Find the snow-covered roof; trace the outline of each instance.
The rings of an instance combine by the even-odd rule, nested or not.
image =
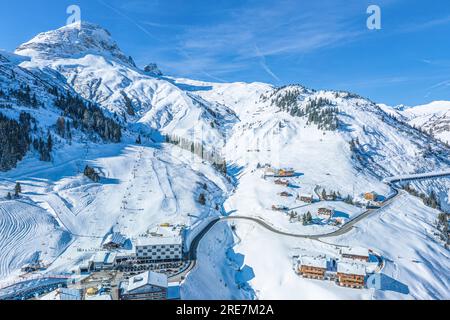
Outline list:
[[[338,263],[337,272],[339,273],[357,275],[366,275],[366,270],[365,266],[361,264],[351,263]]]
[[[117,253],[111,252],[98,252],[93,256],[92,261],[96,264],[112,264],[114,261],[117,255]]]
[[[300,263],[301,265],[319,268],[327,268],[327,260],[325,257],[321,256],[314,256],[316,257],[308,256],[302,256],[300,259]]]
[[[148,285],[167,288],[168,286],[168,280],[167,275],[150,271],[148,271],[143,273],[130,278],[128,284],[127,288],[127,292],[130,292],[145,286]]]
[[[168,245],[182,245],[183,240],[180,232],[182,232],[177,228],[173,228],[163,227],[159,225],[149,230],[149,235],[142,235],[138,237],[133,239],[134,246],[147,246]]]
[[[81,300],[81,294],[79,290],[66,288],[59,288],[42,297],[41,300]]]
[[[120,246],[124,246],[123,245],[127,239],[126,238],[125,236],[118,232],[116,232],[108,235],[104,241],[103,244],[115,244]]]
[[[79,268],[84,269],[88,269],[90,265],[90,261],[85,260],[83,261],[79,264]]]
[[[107,264],[113,264],[117,255],[116,253],[112,252],[113,253],[108,253],[108,254],[105,259],[104,262]]]
[[[135,240],[135,245],[138,246],[146,246],[167,245],[182,245],[182,240],[181,236],[171,236],[167,237],[140,237]]]
[[[357,256],[368,257],[368,250],[367,248],[359,247],[345,247],[341,249],[341,254],[352,255]]]
[[[92,261],[95,263],[104,263],[104,262],[106,258],[108,253],[106,252],[96,252],[92,258]]]

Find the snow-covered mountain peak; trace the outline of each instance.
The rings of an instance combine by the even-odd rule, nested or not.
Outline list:
[[[65,26],[56,30],[41,33],[26,43],[17,48],[16,53],[41,60],[52,60],[72,58],[80,58],[89,54],[100,55],[117,60],[130,66],[135,66],[133,60],[122,52],[107,30],[98,25],[87,22],[82,22]]]
[[[450,143],[450,101],[434,101],[427,104],[409,107],[402,106],[402,108],[388,106],[384,104],[379,105],[384,111],[398,118],[405,122],[407,122],[411,125],[424,131],[443,142]]]
[[[40,34],[30,41],[17,49],[16,53],[31,57],[31,61],[20,64],[23,68],[37,72],[48,69],[62,75],[69,86],[85,99],[96,103],[124,125],[129,125],[132,130],[137,130],[141,133],[155,134],[158,139],[163,135],[182,137],[191,136],[192,141],[200,142],[201,138],[206,145],[222,145],[226,129],[237,120],[233,112],[224,106],[201,99],[192,93],[184,91],[163,77],[155,63],[142,70],[137,68],[131,57],[127,57],[119,48],[108,31],[97,25],[83,22]]]
[[[445,113],[450,112],[450,101],[433,101],[433,102],[423,105],[416,106],[409,108],[405,110],[406,112],[417,116],[429,114],[441,115]]]

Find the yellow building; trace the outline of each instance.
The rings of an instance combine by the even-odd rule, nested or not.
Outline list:
[[[368,201],[376,201],[376,200],[378,196],[375,192],[369,192],[364,194],[364,199]]]
[[[92,288],[88,288],[86,291],[86,294],[89,296],[93,296],[98,294],[98,289],[94,287],[90,287]]]

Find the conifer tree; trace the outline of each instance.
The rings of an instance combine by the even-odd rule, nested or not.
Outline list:
[[[15,196],[16,197],[18,197],[22,192],[22,190],[20,182],[16,182],[15,189],[14,188]]]

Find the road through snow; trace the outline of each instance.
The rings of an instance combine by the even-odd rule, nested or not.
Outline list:
[[[176,281],[182,279],[195,267],[197,258],[197,251],[199,243],[208,232],[218,223],[222,221],[244,220],[255,223],[275,234],[283,236],[321,241],[321,239],[341,236],[350,232],[356,224],[376,213],[385,211],[384,210],[388,207],[405,192],[400,190],[393,186],[395,179],[391,181],[384,181],[392,188],[393,193],[386,199],[381,207],[377,209],[369,209],[348,222],[340,229],[330,233],[311,235],[297,234],[285,232],[278,229],[259,218],[244,216],[228,216],[215,219],[204,228],[191,243],[190,249],[187,255],[191,262],[188,268],[181,273],[175,276],[173,276],[171,280]],[[409,179],[420,179],[446,176],[450,176],[450,172],[442,172],[440,173],[431,173],[431,175],[423,174],[418,177],[409,176]]]

